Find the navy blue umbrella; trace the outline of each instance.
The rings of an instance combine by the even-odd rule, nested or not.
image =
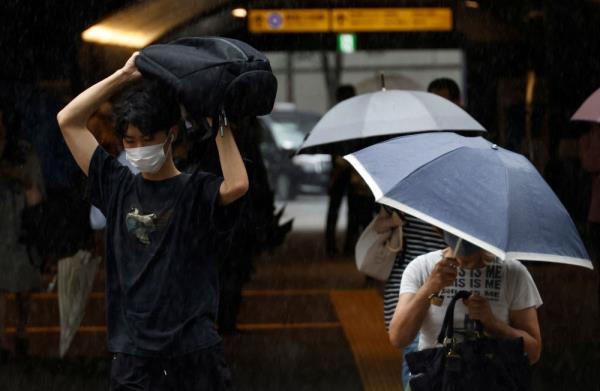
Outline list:
[[[397,138],[366,148],[344,157],[349,161],[368,184],[377,202],[387,205],[412,215],[468,241],[504,259],[512,259],[563,263],[593,268],[576,228],[568,213],[557,197],[532,164],[523,156],[501,148],[480,137],[466,137],[451,133],[426,133]]]

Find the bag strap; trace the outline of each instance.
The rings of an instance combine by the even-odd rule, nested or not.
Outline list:
[[[438,336],[438,343],[443,344],[448,340],[452,340],[454,336],[454,310],[457,300],[462,299],[467,299],[471,294],[471,292],[461,290],[455,294],[450,303],[446,311],[443,322],[442,327]]]
[[[397,253],[403,250],[404,246],[403,235],[403,226],[405,222],[395,210],[392,214],[392,220],[395,217],[400,220],[400,225],[393,229],[388,240],[386,242],[386,248],[393,253]],[[393,247],[390,245],[393,239],[393,235],[397,235],[398,245],[397,247]]]

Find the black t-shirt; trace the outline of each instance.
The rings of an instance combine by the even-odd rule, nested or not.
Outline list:
[[[108,351],[147,356],[170,356],[182,354],[214,345],[220,341],[215,325],[219,296],[217,258],[221,234],[231,227],[236,215],[235,208],[218,206],[219,188],[223,178],[197,170],[191,174],[183,174],[161,181],[147,181],[139,174],[135,175],[99,146],[92,156],[89,171],[88,193],[89,201],[103,212],[107,219],[106,240]]]

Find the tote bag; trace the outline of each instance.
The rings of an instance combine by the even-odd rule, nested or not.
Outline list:
[[[386,217],[381,213],[373,219],[363,232],[358,241],[355,248],[355,256],[357,269],[361,272],[380,281],[386,281],[389,277],[398,253],[402,250],[403,245],[402,230],[402,225],[383,233],[378,233],[375,228],[378,218]]]

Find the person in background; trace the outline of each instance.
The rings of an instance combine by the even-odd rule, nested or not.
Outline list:
[[[274,193],[270,186],[266,169],[260,147],[261,122],[255,117],[239,119],[240,128],[244,130],[235,134],[237,144],[246,166],[250,184],[247,194],[243,198],[237,222],[233,228],[228,242],[219,256],[220,295],[217,321],[220,334],[231,335],[238,333],[236,325],[242,300],[242,288],[249,280],[254,269],[254,261],[258,255],[265,251],[271,251],[280,243],[276,238],[280,233],[279,223],[274,214],[275,208]],[[221,168],[217,157],[215,144],[206,140],[195,140],[190,147],[187,162],[188,170],[200,169],[221,176]]]
[[[590,255],[596,269],[600,272],[600,124],[593,124],[590,130],[579,139],[579,152],[582,168],[591,175],[591,189],[590,202],[587,217],[588,226],[587,226]],[[600,303],[600,284],[598,287],[598,299]]]
[[[372,220],[376,211],[374,198],[369,187],[357,171],[352,166],[350,169],[350,182],[347,193],[348,205],[348,220],[347,229],[343,252],[345,256],[350,256],[354,254],[355,247],[360,235]],[[350,163],[345,161],[346,165]]]
[[[26,337],[26,327],[29,311],[29,296],[31,291],[40,290],[41,278],[39,267],[41,261],[35,247],[30,246],[27,237],[31,224],[24,220],[24,216],[43,201],[45,191],[40,164],[36,154],[32,147],[19,137],[20,121],[14,108],[11,104],[3,102],[0,105],[0,217],[0,277],[0,338],[3,346],[6,346],[5,329],[6,307],[6,293],[15,294],[18,314],[15,350],[17,357],[24,357],[27,353],[28,345]]]
[[[328,189],[329,201],[327,215],[325,236],[326,252],[329,257],[335,256],[338,252],[336,241],[337,223],[342,202],[344,197],[349,192],[352,169],[350,164],[344,160],[342,156],[333,154],[332,153],[331,158],[332,167]],[[340,85],[336,91],[336,103],[346,100],[355,96],[356,92],[354,86],[350,85]],[[350,215],[350,209],[347,214]]]
[[[457,83],[453,80],[449,78],[437,78],[430,82],[427,89],[428,92],[438,95],[444,98],[449,100],[455,104],[462,107],[462,102],[460,89]]]

